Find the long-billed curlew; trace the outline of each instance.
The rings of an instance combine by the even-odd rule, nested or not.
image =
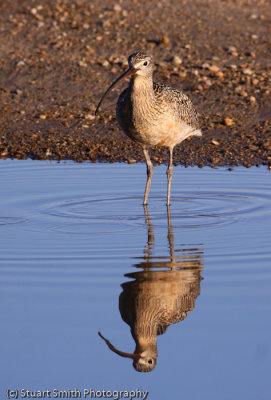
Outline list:
[[[117,119],[120,126],[127,136],[136,142],[142,145],[147,167],[147,179],[144,198],[144,204],[147,204],[150,185],[153,173],[153,166],[148,151],[148,146],[165,146],[169,148],[169,162],[167,170],[168,183],[167,192],[167,205],[170,205],[170,195],[173,170],[172,166],[173,150],[175,146],[190,136],[201,136],[198,120],[198,115],[194,108],[192,103],[188,97],[180,91],[159,83],[154,83],[152,78],[153,70],[153,65],[150,57],[142,52],[137,52],[128,57],[129,68],[118,78],[111,84],[102,97],[96,109],[95,116],[105,96],[113,87],[118,82],[127,77],[131,77],[129,85],[120,95],[117,103],[116,110]]]

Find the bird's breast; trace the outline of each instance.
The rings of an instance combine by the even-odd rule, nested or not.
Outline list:
[[[157,104],[153,103],[147,98],[132,96],[127,89],[121,95],[117,103],[116,111],[118,123],[127,136],[133,140],[142,144],[150,146],[162,146],[173,147],[184,140],[184,139],[193,134],[193,128],[184,121],[180,120],[175,112],[174,108],[168,106],[164,104]]]

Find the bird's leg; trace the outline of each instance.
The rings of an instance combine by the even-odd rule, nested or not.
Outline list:
[[[168,185],[167,196],[167,206],[171,205],[170,204],[170,200],[171,184],[173,172],[172,162],[173,160],[173,148],[171,147],[169,148],[170,154],[169,152],[170,157],[169,158],[169,162],[167,170]]]
[[[147,168],[147,178],[145,190],[144,200],[143,204],[146,205],[147,203],[149,192],[151,181],[153,173],[153,167],[148,151],[146,147],[143,147],[143,150],[146,162]]]

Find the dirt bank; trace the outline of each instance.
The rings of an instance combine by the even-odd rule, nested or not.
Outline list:
[[[166,83],[183,90],[190,96],[202,116],[203,137],[185,141],[175,149],[174,160],[176,164],[193,165],[243,165],[248,166],[260,164],[271,165],[271,141],[270,130],[271,108],[270,101],[271,71],[271,10],[269,1],[243,0],[202,0],[190,1],[170,0],[157,2],[153,0],[137,1],[59,0],[55,1],[3,0],[0,5],[0,57],[1,61],[0,78],[0,154],[2,158],[9,157],[41,159],[62,159],[136,162],[143,161],[142,149],[132,142],[121,133],[116,122],[114,106],[120,92],[127,83],[123,83],[104,101],[99,118],[94,116],[95,107],[101,95],[114,78],[126,68],[128,55],[136,50],[141,50],[151,54],[156,62],[155,80]],[[157,163],[167,161],[167,149],[154,149],[152,153],[153,160]]]

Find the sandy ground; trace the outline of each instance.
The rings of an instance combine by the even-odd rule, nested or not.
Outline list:
[[[158,1],[116,0],[61,0],[53,1],[1,0],[0,5],[0,57],[1,61],[0,78],[0,154],[2,158],[65,159],[100,161],[123,161],[130,162],[143,161],[142,149],[119,131],[115,115],[115,104],[119,94],[128,82],[123,83],[112,92],[104,102],[99,117],[94,116],[95,107],[105,89],[127,66],[127,56],[138,49],[152,55],[156,65],[154,80],[184,90],[191,98],[202,117],[203,137],[187,140],[175,148],[174,157],[175,164],[194,165],[243,165],[247,166],[263,164],[271,166],[271,141],[270,130],[271,108],[270,99],[271,81],[271,9],[269,0],[197,0],[193,1],[167,0]],[[166,148],[152,149],[152,158],[156,164],[167,161],[168,153]]]

